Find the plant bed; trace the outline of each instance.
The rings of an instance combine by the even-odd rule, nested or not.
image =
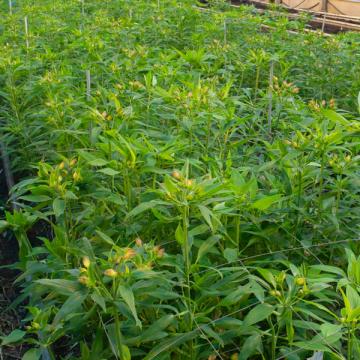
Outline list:
[[[16,293],[26,312],[18,311],[17,331],[1,338],[2,344],[27,346],[23,359],[213,360],[218,359],[355,359],[359,356],[360,292],[359,221],[360,207],[359,178],[359,114],[358,91],[360,86],[359,35],[350,33],[331,36],[306,32],[307,19],[288,20],[285,15],[259,14],[247,6],[233,8],[226,2],[214,2],[204,11],[191,1],[74,1],[46,0],[34,3],[17,3],[0,21],[1,57],[0,64],[0,132],[8,150],[15,181],[8,203],[16,204],[16,210],[5,209],[1,222],[2,231],[16,239],[19,247],[0,245],[16,255]]]

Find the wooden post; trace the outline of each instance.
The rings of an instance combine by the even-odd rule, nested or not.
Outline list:
[[[321,11],[323,12],[327,12],[328,10],[328,0],[321,0]]]

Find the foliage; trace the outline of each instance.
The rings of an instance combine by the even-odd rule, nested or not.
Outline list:
[[[10,194],[18,209],[5,211],[0,229],[10,229],[19,241],[18,284],[23,289],[17,304],[26,301],[28,311],[21,328],[2,338],[2,346],[22,341],[32,346],[23,359],[164,359],[355,359],[359,357],[360,292],[360,265],[358,237],[360,215],[357,94],[360,84],[358,34],[347,34],[329,37],[303,30],[307,21],[290,22],[281,12],[261,15],[250,7],[231,8],[227,3],[213,2],[210,7],[189,1],[65,1],[19,2],[1,19],[0,96],[0,131],[10,155],[17,182]],[[24,31],[24,16],[28,18],[28,35]]]

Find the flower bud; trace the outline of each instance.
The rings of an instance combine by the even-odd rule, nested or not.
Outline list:
[[[296,285],[301,286],[305,285],[306,281],[307,280],[303,277],[298,277],[296,280]]]
[[[136,256],[136,252],[135,250],[131,248],[127,248],[125,251],[123,258],[126,260],[128,260]]]
[[[140,237],[139,237],[135,239],[135,242],[138,247],[142,247],[143,245],[143,243]]]
[[[88,277],[83,275],[84,276],[80,276],[78,279],[78,282],[83,285],[88,285],[89,281],[89,278]]]
[[[91,263],[89,258],[88,256],[84,256],[82,260],[83,265],[86,269],[89,268],[90,264]]]
[[[108,269],[104,271],[104,275],[108,276],[109,277],[115,278],[118,274],[118,272],[113,269],[109,268],[111,269]]]
[[[172,172],[172,177],[173,177],[178,180],[181,178],[181,175],[179,171],[175,170]]]

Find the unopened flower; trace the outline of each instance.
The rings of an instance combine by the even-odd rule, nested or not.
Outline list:
[[[89,278],[87,276],[83,275],[78,278],[78,282],[82,284],[83,285],[88,285],[89,281]]]
[[[75,158],[70,161],[70,166],[74,166],[77,162],[77,159]]]
[[[157,258],[161,258],[163,257],[165,253],[165,249],[163,248],[158,247],[160,246],[155,246],[154,248],[154,252],[157,257]]]
[[[128,260],[136,256],[136,252],[135,250],[131,248],[127,248],[124,254],[123,258],[126,260]]]
[[[89,258],[88,256],[84,256],[82,260],[83,265],[85,268],[89,268],[90,264],[91,263]]]
[[[173,177],[178,180],[181,178],[181,175],[179,171],[175,170],[172,172],[172,177]]]
[[[307,280],[303,277],[298,277],[296,280],[296,285],[301,286],[305,285],[306,281]]]
[[[76,170],[73,174],[73,179],[74,181],[78,181],[80,179],[80,175]]]
[[[185,178],[184,183],[187,187],[191,187],[193,185],[194,181],[191,179],[186,179]]]
[[[65,166],[65,164],[63,160],[59,165],[59,169],[63,169]]]
[[[139,237],[135,239],[135,242],[138,247],[142,247],[143,243],[140,237]]]
[[[114,278],[115,277],[118,275],[118,272],[113,269],[109,268],[111,269],[108,269],[104,271],[104,275],[106,275],[106,276]]]

